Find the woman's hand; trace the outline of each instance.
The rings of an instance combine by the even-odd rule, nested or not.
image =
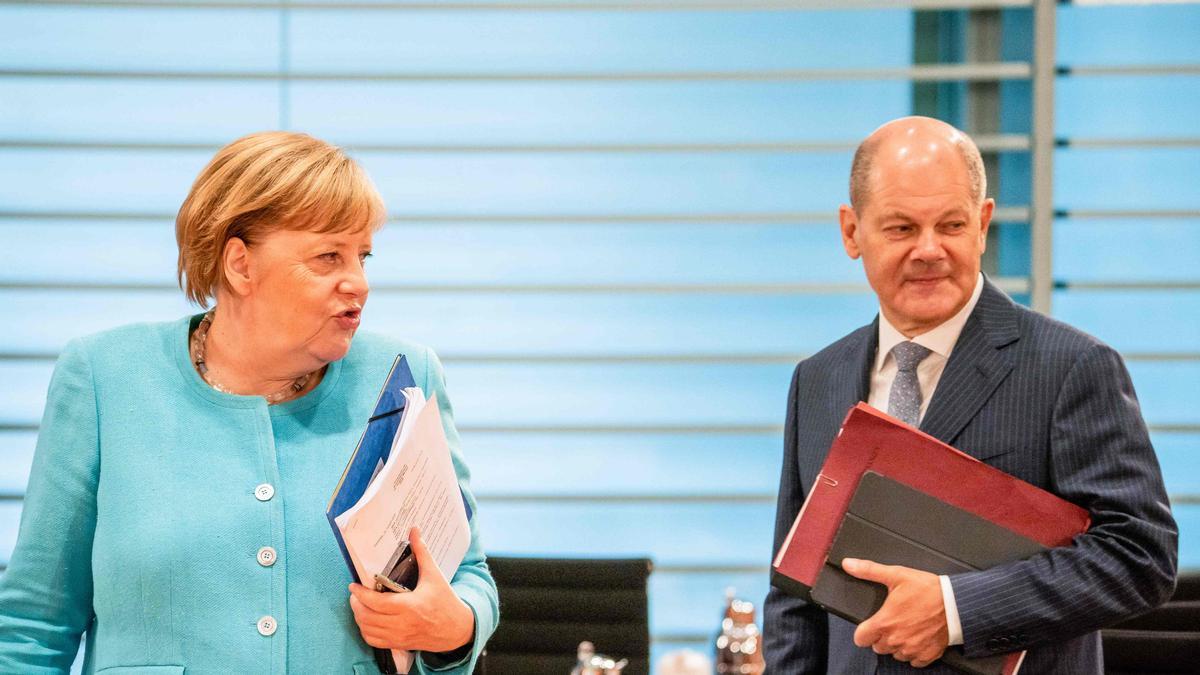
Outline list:
[[[365,643],[377,648],[419,650],[434,652],[447,652],[467,644],[474,636],[474,613],[453,590],[425,545],[418,529],[414,527],[410,533],[411,546],[418,565],[419,579],[415,590],[407,593],[377,592],[356,583],[350,585],[350,604]]]

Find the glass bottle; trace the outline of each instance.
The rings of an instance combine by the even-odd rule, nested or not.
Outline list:
[[[716,642],[716,674],[721,675],[762,675],[765,665],[762,653],[761,637],[755,622],[755,609],[753,603],[735,598],[733,589],[728,589],[726,610]]]

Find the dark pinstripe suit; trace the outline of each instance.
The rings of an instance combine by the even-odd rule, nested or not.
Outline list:
[[[1117,352],[1082,332],[1021,307],[985,280],[985,287],[952,352],[921,425],[922,430],[987,463],[1089,509],[1093,526],[1069,548],[1057,549],[1014,564],[951,577],[968,656],[1029,648],[1022,673],[1102,673],[1102,655],[1097,629],[1161,604],[1174,588],[1178,530],[1169,509],[1159,467],[1126,370]],[[776,550],[787,533],[850,405],[866,399],[878,335],[877,321],[852,333],[796,366],[789,396],[775,539]],[[816,673],[911,672],[909,665],[853,646],[854,626],[772,588],[765,605],[765,646],[769,674]],[[950,671],[937,663],[920,672]]]

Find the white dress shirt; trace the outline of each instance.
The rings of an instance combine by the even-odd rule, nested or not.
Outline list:
[[[970,315],[981,296],[983,286],[981,273],[970,299],[959,312],[942,324],[925,333],[911,338],[911,341],[928,348],[932,352],[918,365],[917,374],[922,400],[919,412],[919,419],[923,419],[951,353]],[[910,339],[902,334],[889,322],[881,309],[879,316],[878,347],[871,376],[868,404],[878,409],[886,412],[892,384],[898,371],[897,363],[891,352],[895,345]],[[940,580],[949,636],[949,645],[963,644],[961,624],[951,585],[946,575],[940,575]]]

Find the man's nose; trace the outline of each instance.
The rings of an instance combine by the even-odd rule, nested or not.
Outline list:
[[[936,228],[931,228],[920,231],[913,253],[914,258],[928,262],[939,260],[944,256],[944,249],[941,240],[941,235],[937,232]]]

